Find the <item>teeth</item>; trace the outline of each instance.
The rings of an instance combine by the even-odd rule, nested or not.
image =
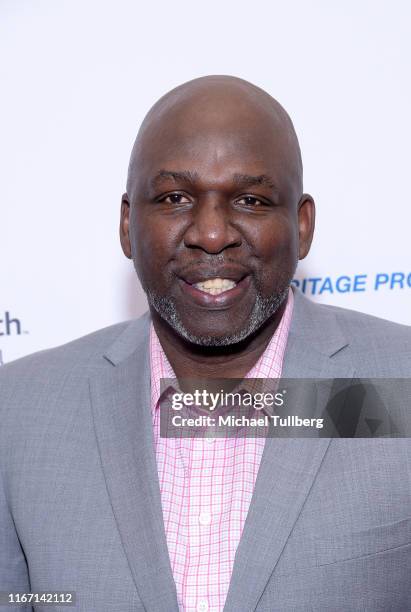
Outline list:
[[[217,295],[221,293],[229,290],[235,287],[236,283],[232,280],[219,278],[215,278],[213,279],[209,279],[205,281],[199,282],[193,285],[196,288],[212,295]]]

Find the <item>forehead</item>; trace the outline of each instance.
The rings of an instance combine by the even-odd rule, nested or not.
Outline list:
[[[156,103],[144,119],[135,143],[129,167],[127,190],[133,200],[133,194],[148,189],[153,178],[163,169],[191,171],[207,188],[229,181],[235,174],[266,175],[272,177],[279,188],[295,200],[301,189],[301,162],[298,143],[291,121],[285,111],[267,95],[258,95],[235,88],[202,88],[190,93],[168,95]]]
[[[275,130],[275,126],[265,123],[251,122],[246,118],[242,121],[230,121],[214,123],[197,121],[175,121],[155,126],[143,136],[139,155],[137,179],[141,186],[148,188],[156,182],[164,169],[188,172],[196,182],[209,185],[232,182],[240,175],[265,176],[272,177],[274,182],[280,186],[287,181],[290,165],[286,144],[282,135]]]

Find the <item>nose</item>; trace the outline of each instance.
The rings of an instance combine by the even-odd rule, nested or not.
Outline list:
[[[187,248],[198,248],[210,254],[217,254],[228,248],[233,247],[240,246],[242,242],[241,236],[238,230],[232,225],[230,215],[229,206],[227,202],[221,201],[218,197],[210,196],[198,201],[193,213],[192,222],[186,231],[184,237],[184,243]]]

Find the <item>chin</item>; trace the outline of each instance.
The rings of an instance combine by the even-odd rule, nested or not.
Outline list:
[[[251,313],[245,320],[234,325],[232,319],[219,331],[212,325],[197,327],[192,325],[193,321],[189,319],[186,324],[187,313],[181,315],[173,300],[167,297],[159,297],[153,293],[148,293],[149,302],[161,316],[180,337],[194,345],[209,347],[223,347],[235,345],[243,341],[256,332],[275,314],[287,295],[288,286],[283,291],[266,298],[258,294]]]
[[[180,320],[173,320],[172,325],[173,329],[180,337],[194,345],[206,347],[225,347],[237,345],[245,340],[255,333],[264,322],[260,320],[258,321],[250,317],[248,321],[242,322],[244,323],[237,326],[231,325],[217,332],[215,327],[211,329],[207,327],[199,328],[186,325]]]
[[[247,336],[247,334],[240,333],[236,334],[228,334],[223,336],[207,335],[192,334],[186,330],[184,334],[180,334],[185,340],[197,346],[207,347],[212,348],[232,346],[237,344],[244,340]]]

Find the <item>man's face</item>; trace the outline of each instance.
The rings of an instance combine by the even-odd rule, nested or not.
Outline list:
[[[147,141],[140,159],[132,204],[122,203],[122,222],[123,248],[127,254],[130,247],[137,272],[150,304],[179,335],[196,344],[212,346],[228,345],[242,340],[254,332],[275,313],[286,296],[299,256],[305,256],[312,234],[311,200],[298,207],[299,194],[287,165],[283,138],[276,139],[265,128],[264,121],[247,129],[233,121],[213,127],[213,123],[164,128],[155,132]],[[129,235],[131,247],[125,244]]]

